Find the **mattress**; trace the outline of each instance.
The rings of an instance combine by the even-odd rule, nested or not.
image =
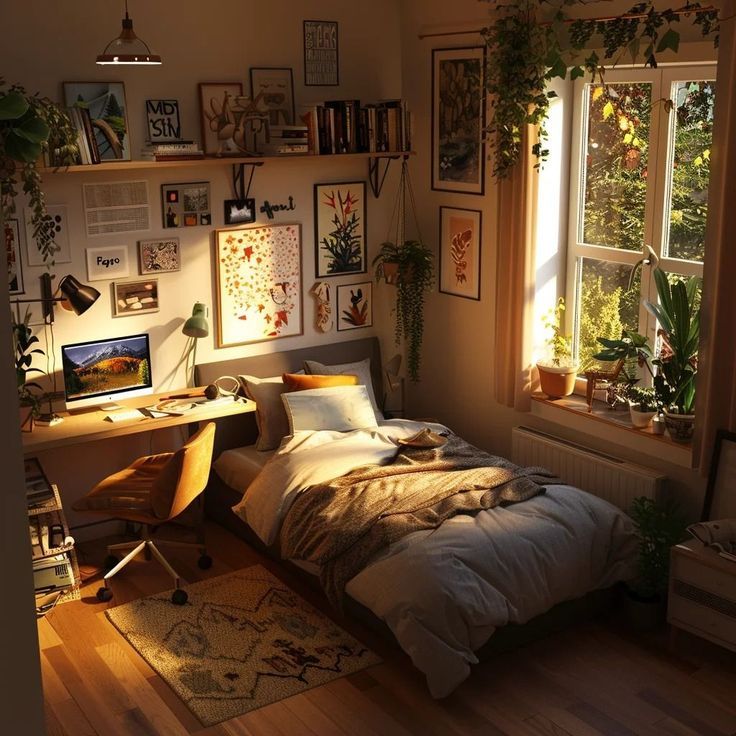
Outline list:
[[[227,450],[221,453],[213,464],[213,468],[220,479],[227,485],[240,493],[245,491],[274,453],[274,451],[260,451],[256,449],[254,444]]]

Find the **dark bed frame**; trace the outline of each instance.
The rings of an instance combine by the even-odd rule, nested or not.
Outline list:
[[[305,360],[313,360],[328,364],[348,363],[370,358],[375,397],[383,397],[382,362],[378,338],[372,337],[363,339],[316,346],[204,364],[195,365],[195,378],[197,386],[204,386],[223,376],[251,375],[262,378],[302,369]],[[585,621],[610,610],[619,596],[614,588],[592,592],[580,599],[561,603],[523,625],[510,624],[498,630],[476,653],[481,660],[498,653],[517,648],[551,633]],[[230,509],[241,499],[241,494],[224,483],[213,471],[205,493],[205,514],[264,554],[295,571],[312,587],[319,588],[318,580],[291,563],[281,560],[275,550],[267,548],[249,527]],[[255,415],[251,413],[218,420],[215,442],[215,456],[227,449],[253,444],[257,437]],[[345,611],[392,642],[396,643],[388,626],[363,605],[347,596]]]

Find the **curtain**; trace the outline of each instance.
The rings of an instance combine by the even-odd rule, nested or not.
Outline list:
[[[521,158],[507,177],[499,181],[497,189],[497,239],[495,337],[494,351],[495,359],[494,396],[497,402],[520,411],[530,411],[533,376],[531,363],[535,280],[534,244],[536,237],[536,208],[539,172],[534,168],[537,160],[530,149],[537,137],[535,126],[527,126],[523,138],[523,152]]]
[[[707,475],[716,431],[721,428],[736,432],[736,289],[733,284],[736,273],[736,210],[733,199],[733,177],[736,170],[736,40],[735,19],[736,1],[726,0],[720,13],[721,25],[718,60],[711,176],[709,185],[708,218],[706,234],[703,293],[696,402],[696,431],[693,450],[693,461],[703,475]]]

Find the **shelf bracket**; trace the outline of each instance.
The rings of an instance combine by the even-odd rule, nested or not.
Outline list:
[[[392,156],[378,156],[368,159],[368,176],[371,189],[375,198],[379,198],[382,191],[385,180],[392,161],[401,157],[394,155]],[[381,161],[384,164],[381,172]],[[408,157],[403,156],[404,160]]]
[[[236,199],[243,202],[249,197],[250,190],[256,168],[263,166],[264,161],[256,161],[252,162],[245,162],[232,165],[232,174],[233,192]],[[250,171],[248,178],[247,188],[245,185],[245,167],[249,167]]]

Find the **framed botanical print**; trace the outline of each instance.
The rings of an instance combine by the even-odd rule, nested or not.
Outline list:
[[[443,293],[478,300],[480,295],[481,240],[482,212],[478,210],[440,206],[439,291]]]
[[[141,275],[168,272],[179,271],[181,267],[181,256],[179,238],[169,238],[165,239],[138,241],[139,257],[139,271]]]
[[[432,53],[432,135],[431,142],[432,174],[431,187],[435,190],[476,194],[484,194],[485,169],[484,130],[485,122],[484,85],[485,47],[475,47],[444,49],[434,49]]]
[[[304,86],[339,86],[338,45],[338,23],[334,21],[307,20],[303,21],[304,40]]]
[[[21,258],[20,251],[20,231],[18,219],[11,219],[5,221],[4,225],[5,245],[7,262],[8,278],[8,289],[10,295],[16,295],[25,293]]]
[[[367,272],[366,241],[367,236],[365,182],[357,182],[318,184],[314,186],[315,226],[315,274],[318,279],[323,277],[363,273]]]
[[[337,310],[338,314],[337,329],[339,331],[368,327],[372,325],[372,282],[368,281],[354,284],[339,285],[337,289]]]
[[[269,115],[269,124],[273,126],[288,125],[295,125],[295,109],[293,83],[293,74],[291,68],[250,68],[251,101]]]
[[[232,121],[227,118],[232,105],[231,98],[242,97],[243,93],[243,85],[239,82],[209,82],[199,84],[202,143],[203,151],[208,154],[238,153],[238,148],[232,140]]]
[[[226,347],[302,334],[301,230],[299,224],[281,224],[216,230],[217,326],[217,347]]]

